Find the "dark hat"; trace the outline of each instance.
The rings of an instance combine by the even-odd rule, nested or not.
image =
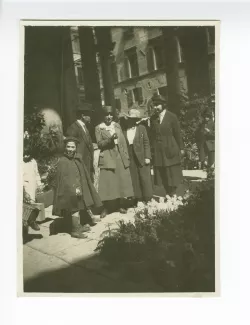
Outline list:
[[[93,112],[93,109],[91,104],[86,102],[82,102],[78,104],[77,109],[78,112]]]
[[[154,94],[151,99],[154,105],[167,104],[167,101],[165,97],[161,95],[155,94]]]
[[[109,112],[110,113],[114,114],[112,106],[103,106],[102,108],[103,110],[103,112],[106,116]]]
[[[65,145],[69,142],[74,142],[76,145],[79,144],[79,140],[77,138],[69,136],[70,137],[65,137],[64,140]]]

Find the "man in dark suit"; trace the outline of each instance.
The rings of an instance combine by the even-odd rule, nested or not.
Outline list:
[[[75,137],[79,142],[77,152],[82,155],[83,162],[85,165],[93,183],[94,169],[93,163],[94,157],[94,149],[91,137],[88,128],[91,122],[92,108],[91,104],[85,103],[78,106],[77,115],[77,120],[73,124],[68,127],[66,134],[68,136]]]
[[[167,110],[167,103],[164,97],[159,95],[153,95],[152,100],[154,108],[151,118],[151,136],[152,148],[153,164],[155,169],[157,185],[163,185],[167,194],[171,195],[175,194],[177,187],[182,181],[181,155],[184,155],[183,144],[180,129],[179,122],[175,114]]]

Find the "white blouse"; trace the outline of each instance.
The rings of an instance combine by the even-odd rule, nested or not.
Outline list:
[[[165,109],[159,114],[160,120],[160,124],[161,124],[166,113],[166,109]]]
[[[38,168],[36,160],[32,159],[31,161],[27,162],[23,162],[23,185],[25,189],[25,190],[30,197],[32,201],[35,201],[36,195],[36,191],[39,186],[41,186],[41,179],[38,170]]]
[[[136,131],[136,127],[134,127],[127,130],[127,137],[128,139],[129,145],[133,144],[133,143],[135,136]]]
[[[101,129],[104,129],[109,132],[111,136],[115,133],[116,133],[115,128],[115,122],[111,122],[111,124],[109,126],[104,123],[101,123],[100,126]],[[114,139],[114,143],[117,144],[118,144],[118,139]]]

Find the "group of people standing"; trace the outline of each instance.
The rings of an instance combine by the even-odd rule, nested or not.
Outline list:
[[[63,216],[68,223],[68,227],[72,237],[81,238],[87,238],[86,233],[96,222],[92,209],[100,209],[100,216],[102,220],[109,212],[118,210],[122,213],[126,213],[125,199],[132,199],[135,205],[138,201],[150,201],[153,195],[153,183],[151,173],[151,165],[155,169],[156,182],[164,187],[166,194],[173,195],[182,179],[181,156],[184,152],[179,123],[176,115],[167,110],[167,103],[164,97],[157,95],[152,97],[153,111],[148,120],[150,124],[149,128],[142,123],[143,119],[139,110],[133,109],[122,116],[125,120],[126,130],[122,129],[120,123],[116,122],[112,106],[103,106],[103,120],[95,129],[96,142],[100,151],[98,164],[100,171],[98,189],[96,190],[93,184],[94,170],[94,148],[88,128],[90,124],[92,111],[91,106],[87,105],[79,109],[77,119],[68,129],[65,140],[65,151],[58,163],[54,194],[53,214]],[[81,214],[85,214],[85,219],[81,219]]]

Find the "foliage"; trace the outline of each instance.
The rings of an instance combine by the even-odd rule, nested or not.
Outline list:
[[[39,112],[35,107],[33,112],[25,115],[24,118],[24,153],[29,154],[33,158],[37,160],[52,156],[57,152],[59,142],[58,138],[58,134],[51,128],[46,132],[42,132],[45,127],[45,122],[43,114]]]
[[[38,168],[40,175],[45,175],[44,184],[45,182],[45,190],[50,189],[53,185],[57,162],[58,160],[57,154],[60,153],[61,145],[58,132],[51,127],[46,133],[44,130],[46,126],[43,114],[39,112],[38,108],[34,108],[33,112],[28,112],[24,117],[24,155],[27,155],[36,160],[38,165]]]
[[[101,253],[99,255],[115,267],[123,266],[130,263],[138,264],[140,262],[146,265],[145,272],[149,273],[153,278],[155,283],[162,288],[162,291],[174,292],[203,291],[214,291],[214,190],[213,181],[209,180],[201,184],[201,188],[182,200],[183,204],[179,204],[171,211],[169,210],[159,209],[153,212],[146,208],[136,212],[135,217],[135,221],[126,223],[121,220],[117,232],[110,232],[109,236],[104,237],[99,243],[97,249]]]
[[[185,152],[185,156],[183,160],[184,169],[192,169],[199,168],[198,164],[199,162],[198,144],[199,140],[199,131],[201,126],[203,122],[203,117],[205,112],[210,109],[212,104],[211,97],[207,96],[202,96],[194,95],[193,97],[189,98],[182,96],[180,102],[181,102],[180,117],[180,123],[182,136],[184,143]]]

